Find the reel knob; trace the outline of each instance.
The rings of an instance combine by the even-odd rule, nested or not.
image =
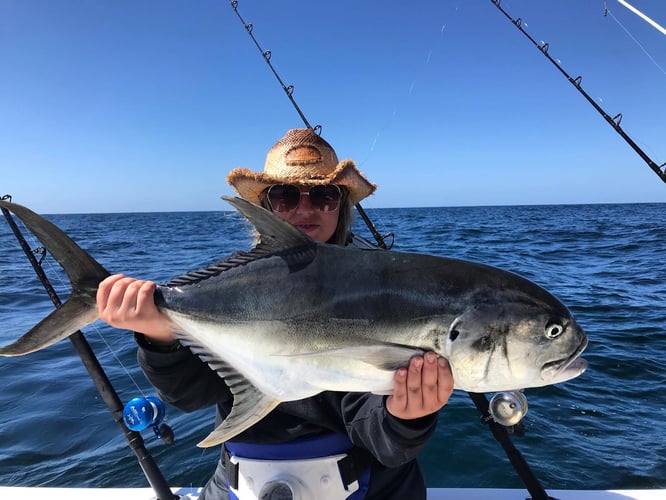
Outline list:
[[[493,419],[498,423],[504,426],[509,427],[513,426],[519,423],[528,411],[528,405],[526,396],[520,391],[508,391],[494,394],[489,403],[489,411]]]

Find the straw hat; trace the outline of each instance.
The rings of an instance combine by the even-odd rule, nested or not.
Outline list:
[[[353,161],[348,159],[339,162],[334,149],[312,129],[291,129],[271,148],[267,154],[263,172],[255,172],[245,168],[238,168],[231,170],[227,177],[227,181],[242,198],[254,203],[259,203],[260,192],[272,185],[279,184],[314,185],[334,184],[344,186],[348,189],[351,202],[355,204],[375,191],[376,185],[369,182],[358,169]]]

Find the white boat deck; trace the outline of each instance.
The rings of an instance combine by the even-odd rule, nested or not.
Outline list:
[[[0,487],[0,499],[5,500],[41,500],[45,499],[62,500],[156,500],[155,493],[149,488],[53,488],[31,487]],[[562,500],[666,500],[666,490],[546,490],[553,499]],[[523,489],[482,489],[460,488],[430,488],[428,492],[428,500],[524,500],[529,497],[529,493]],[[198,488],[173,488],[172,491],[184,500],[196,500],[198,496]]]

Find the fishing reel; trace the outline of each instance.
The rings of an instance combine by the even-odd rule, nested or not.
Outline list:
[[[123,410],[123,419],[125,424],[130,430],[137,431],[141,431],[149,427],[152,428],[157,438],[161,439],[167,444],[172,444],[175,440],[173,431],[167,424],[163,423],[166,413],[165,405],[161,400],[153,396],[139,397],[134,398],[127,403]]]
[[[519,391],[509,391],[505,392],[500,392],[493,395],[489,402],[489,413],[496,422],[503,426],[510,427],[517,425],[527,413],[528,409],[527,399],[523,392]]]

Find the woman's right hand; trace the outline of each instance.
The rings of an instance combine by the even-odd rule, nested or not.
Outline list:
[[[99,318],[115,328],[134,330],[141,333],[150,338],[152,342],[159,344],[170,344],[175,342],[176,338],[171,328],[171,321],[157,309],[154,300],[155,283],[151,281],[139,280],[120,274],[108,277],[100,283],[96,296]]]

